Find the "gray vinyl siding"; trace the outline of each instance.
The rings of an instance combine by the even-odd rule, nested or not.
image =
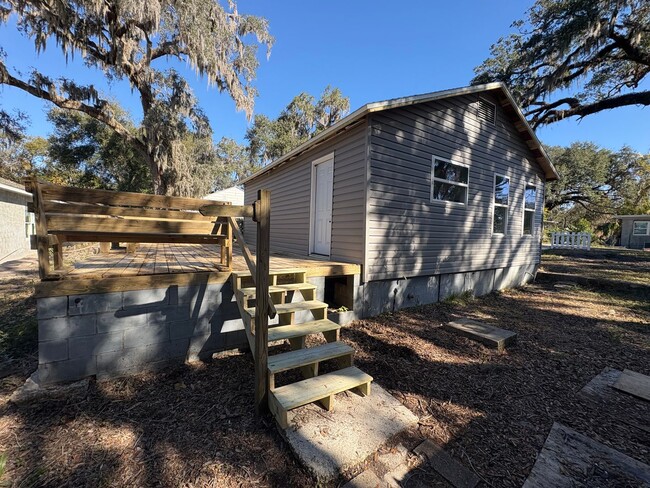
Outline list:
[[[366,165],[367,153],[366,120],[299,156],[294,160],[254,179],[245,184],[245,203],[250,205],[256,198],[258,189],[271,189],[271,246],[272,252],[304,256],[309,256],[311,186],[312,161],[334,152],[331,253],[329,259],[359,264],[363,263]],[[256,239],[255,224],[248,219],[245,223],[245,240],[254,247]]]
[[[650,216],[647,217],[640,217],[634,218],[630,217],[622,218],[621,235],[621,246],[633,249],[643,249],[646,244],[650,244],[650,235],[642,236],[637,236],[633,235],[633,223],[636,222],[648,221],[650,224]]]
[[[479,99],[478,95],[467,95],[380,112],[370,116],[370,170],[368,194],[366,259],[365,280],[376,280],[470,271],[535,263],[539,262],[544,183],[543,173],[525,142],[502,110],[497,100],[484,96],[494,102],[497,110],[496,126],[478,120],[471,103]],[[430,201],[432,156],[436,156],[469,166],[469,193],[467,205]],[[508,210],[508,227],[506,236],[492,235],[492,213],[494,173],[510,176],[510,200]],[[523,236],[523,199],[526,182],[537,185],[537,201],[533,236]]]

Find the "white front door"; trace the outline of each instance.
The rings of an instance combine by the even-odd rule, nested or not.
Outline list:
[[[312,224],[312,238],[313,242],[312,249],[313,253],[329,256],[331,244],[332,204],[333,178],[333,158],[329,157],[328,159],[321,162],[317,162],[314,167],[314,182],[312,190],[313,205]]]

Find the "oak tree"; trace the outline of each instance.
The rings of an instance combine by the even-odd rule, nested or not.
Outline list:
[[[603,214],[610,214],[626,212],[639,213],[650,210],[650,155],[638,153],[626,146],[617,151],[606,149],[589,142],[576,142],[567,147],[550,146],[546,148],[562,178],[546,185],[545,207],[549,211],[560,209],[582,208],[586,217]]]
[[[186,80],[169,65],[173,61],[187,64],[214,86],[230,95],[238,108],[251,117],[256,92],[252,84],[258,66],[257,49],[261,44],[270,49],[272,42],[266,19],[239,13],[235,2],[231,0],[224,6],[217,0],[74,0],[53,2],[45,0],[0,0],[0,19],[6,23],[11,14],[15,14],[18,30],[32,40],[37,51],[41,52],[52,42],[68,57],[81,56],[88,67],[100,69],[109,80],[126,80],[139,96],[143,115],[142,127],[134,132],[117,118],[107,100],[93,85],[82,85],[69,78],[54,79],[35,69],[26,79],[7,68],[6,56],[0,57],[0,83],[14,86],[61,108],[79,111],[105,124],[130,143],[151,169],[154,192],[162,194],[186,193],[189,183],[181,181],[187,176],[189,150],[184,146],[187,141],[204,141],[211,133],[207,118],[198,105]]]
[[[293,99],[274,121],[262,113],[255,116],[253,125],[249,129],[246,134],[251,161],[258,166],[263,166],[287,153],[323,130],[335,124],[349,112],[350,105],[349,98],[345,97],[338,88],[327,86],[318,100],[308,93],[302,92]]]
[[[506,82],[534,126],[551,123],[570,117],[584,117],[604,110],[633,105],[650,106],[650,90],[643,89],[642,83],[650,71],[650,3],[646,0],[537,0],[530,9],[525,20],[516,21],[513,25],[517,32],[500,39],[491,48],[491,56],[475,69],[476,76],[471,83],[478,84],[494,81]]]

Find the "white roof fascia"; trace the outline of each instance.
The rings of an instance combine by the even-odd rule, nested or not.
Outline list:
[[[32,197],[32,194],[21,189],[13,187],[14,186],[7,185],[0,182],[0,189],[19,194],[23,196]]]
[[[268,172],[298,155],[313,146],[335,134],[339,131],[352,124],[368,114],[385,110],[457,96],[476,93],[498,89],[502,90],[506,95],[535,142],[543,156],[549,164],[549,168],[556,178],[560,178],[536,135],[526,120],[504,83],[500,82],[494,82],[486,84],[464,87],[393,99],[366,104],[315,136],[252,175],[241,180],[236,184],[243,184]]]

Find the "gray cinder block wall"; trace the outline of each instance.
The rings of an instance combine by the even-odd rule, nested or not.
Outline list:
[[[171,363],[207,359],[215,352],[249,346],[230,280],[222,284],[205,284],[185,287],[171,286],[165,288],[41,298],[37,299],[37,313],[39,333],[39,356],[38,379],[41,384],[72,381],[95,375],[100,379],[161,368]],[[324,300],[324,277],[309,279],[317,286],[316,299]],[[296,314],[296,322],[314,320],[309,311]],[[288,301],[301,301],[302,297],[298,292],[287,297]],[[270,324],[278,323],[277,316]]]
[[[38,380],[43,384],[76,380],[95,375],[100,379],[161,368],[170,364],[210,358],[214,352],[244,347],[248,344],[231,282],[183,286],[106,293],[37,298],[37,313],[39,332],[39,357]],[[433,303],[470,290],[477,296],[499,289],[521,285],[534,279],[537,265],[527,265],[470,272],[360,283],[360,275],[355,275],[353,283],[354,310],[330,318],[344,324],[352,320],[409,307]],[[313,277],[309,281],[317,285],[316,299],[324,300],[325,277]],[[308,311],[295,316],[296,323],[314,319]],[[287,297],[290,302],[303,300],[298,292]],[[276,317],[270,324],[278,323]]]
[[[215,352],[247,346],[247,341],[230,282],[220,284],[208,284],[184,287],[172,286],[164,288],[96,294],[73,295],[37,299],[37,312],[39,332],[39,358],[38,379],[42,384],[75,380],[94,375],[99,378],[117,376],[159,367],[175,362],[208,358]]]

